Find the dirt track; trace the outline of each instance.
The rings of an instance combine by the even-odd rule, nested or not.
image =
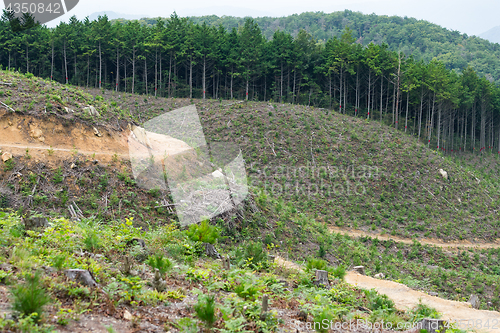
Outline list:
[[[460,248],[476,248],[480,249],[493,248],[500,248],[500,239],[498,239],[492,243],[486,243],[478,242],[474,243],[467,240],[446,242],[438,239],[428,238],[419,238],[418,243],[435,246],[443,248],[455,249]],[[407,238],[403,238],[386,234],[383,234],[368,232],[361,230],[348,230],[333,226],[329,226],[329,231],[344,234],[357,238],[362,237],[367,237],[376,238],[380,240],[393,240],[396,242],[408,244],[413,244],[413,240]]]
[[[345,278],[346,282],[364,289],[374,289],[381,294],[385,294],[394,302],[397,309],[404,310],[410,309],[416,306],[421,301],[425,304],[436,309],[440,313],[442,314],[442,318],[458,324],[465,328],[469,320],[471,320],[470,329],[474,329],[478,327],[478,323],[482,323],[483,327],[488,321],[490,329],[475,329],[479,332],[485,332],[500,333],[500,312],[484,310],[478,310],[471,308],[470,303],[447,300],[414,290],[402,284],[396,282],[374,278],[349,271]],[[280,266],[283,266],[288,269],[294,269],[298,271],[303,271],[300,266],[281,257],[277,256],[274,261]],[[473,328],[472,324],[472,319],[476,324]],[[496,325],[497,329],[492,328]]]
[[[468,320],[474,320],[475,323],[482,323],[483,327],[489,320],[490,329],[476,330],[479,332],[491,332],[500,333],[500,313],[495,311],[482,310],[478,310],[471,308],[469,303],[447,300],[437,297],[431,296],[422,292],[413,290],[402,284],[391,281],[377,279],[352,272],[347,273],[345,280],[350,284],[366,289],[375,289],[380,293],[386,295],[395,302],[397,308],[403,310],[416,306],[421,299],[423,303],[434,308],[442,314],[442,318],[448,320],[459,323],[461,320],[464,326]],[[497,329],[491,329],[496,324]],[[472,327],[472,323],[470,328],[476,328],[479,326]]]

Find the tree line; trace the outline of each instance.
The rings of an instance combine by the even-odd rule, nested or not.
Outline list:
[[[174,14],[167,20],[158,19],[154,26],[141,25],[138,21],[110,22],[105,15],[93,21],[87,19],[80,21],[74,17],[52,29],[30,23],[30,29],[12,29],[8,13],[4,12],[0,25],[0,64],[3,68],[28,72],[65,84],[166,97],[237,99],[310,105],[330,109],[368,119],[376,119],[424,140],[430,147],[452,153],[463,151],[500,151],[500,90],[497,85],[468,67],[461,71],[447,69],[444,63],[435,59],[425,62],[399,51],[391,51],[386,43],[363,45],[357,41],[352,30],[345,28],[340,36],[320,42],[303,29],[295,35],[277,29],[270,40],[265,38],[258,24],[253,19],[246,19],[243,25],[227,30],[221,25],[214,27],[205,23],[198,24]]]

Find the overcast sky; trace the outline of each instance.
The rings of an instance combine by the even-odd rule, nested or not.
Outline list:
[[[75,15],[80,19],[99,11],[114,11],[122,14],[141,15],[152,17],[169,17],[175,10],[180,16],[193,15],[210,15],[208,14],[243,16],[282,16],[309,11],[321,11],[326,12],[341,11],[347,9],[367,14],[374,13],[381,15],[395,15],[413,17],[427,20],[453,30],[457,30],[470,35],[478,35],[500,24],[500,0],[384,0],[380,1],[374,0],[285,0],[270,1],[266,0],[240,1],[228,0],[213,0],[209,2],[200,0],[166,1],[143,0],[139,1],[119,0],[80,0],[79,4],[67,14],[60,18],[66,22],[70,16]],[[52,26],[57,25],[58,21],[52,21],[47,25]]]

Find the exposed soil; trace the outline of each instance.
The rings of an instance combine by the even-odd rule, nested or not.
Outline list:
[[[15,155],[24,155],[28,152],[34,158],[50,162],[55,154],[60,159],[75,153],[98,157],[102,160],[109,160],[114,156],[129,158],[129,144],[133,147],[135,157],[143,151],[146,155],[149,147],[155,154],[166,153],[172,155],[191,149],[187,144],[182,141],[163,135],[148,133],[147,147],[145,142],[138,137],[136,127],[125,125],[118,130],[109,128],[92,126],[76,119],[70,120],[55,116],[39,118],[31,115],[19,115],[0,112],[0,148]]]
[[[500,237],[494,242],[489,243],[479,242],[472,242],[468,240],[458,240],[446,242],[433,238],[417,238],[418,242],[424,245],[429,245],[447,249],[468,248],[484,249],[493,248],[500,248]],[[413,244],[413,240],[411,239],[374,232],[370,232],[362,230],[347,229],[333,226],[329,226],[329,231],[343,234],[347,234],[348,236],[357,238],[362,237],[367,237],[376,238],[383,241],[392,240],[400,243],[409,244]]]
[[[355,285],[361,288],[377,290],[380,294],[384,294],[394,301],[397,309],[404,310],[415,307],[420,301],[434,308],[442,314],[442,318],[454,322],[463,321],[464,325],[471,319],[471,330],[479,326],[472,327],[472,320],[476,323],[482,323],[483,327],[488,321],[490,329],[476,330],[480,332],[497,332],[500,327],[500,313],[496,311],[478,310],[471,308],[469,303],[447,300],[437,297],[431,296],[425,293],[411,289],[404,285],[396,282],[378,279],[352,272],[348,272],[344,280],[350,284]]]
[[[490,329],[476,329],[479,332],[497,332],[500,327],[500,312],[494,311],[472,309],[470,303],[447,300],[414,290],[402,284],[396,282],[374,278],[349,271],[345,277],[345,281],[350,284],[365,289],[374,289],[381,294],[387,295],[390,299],[394,301],[396,308],[403,311],[413,308],[421,302],[437,310],[442,315],[442,319],[459,324],[462,320],[463,325],[467,325],[467,321],[471,320],[470,329],[475,329],[479,322],[484,326],[488,321]],[[275,260],[278,265],[290,269],[294,269],[298,271],[303,271],[300,266],[281,257],[276,257]],[[473,328],[472,321],[478,323]]]

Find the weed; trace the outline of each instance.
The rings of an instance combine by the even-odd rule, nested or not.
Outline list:
[[[247,243],[244,249],[238,248],[235,253],[235,257],[237,261],[237,265],[241,267],[247,267],[258,270],[262,269],[266,269],[269,265],[267,252],[265,252],[261,243],[254,242],[250,241],[252,242]]]
[[[190,225],[190,229],[185,232],[192,241],[205,243],[214,244],[218,238],[220,234],[220,232],[216,226],[210,225],[208,220],[203,220],[200,225],[194,224]]]
[[[25,276],[26,283],[18,285],[11,290],[14,299],[13,306],[13,310],[25,316],[33,316],[34,321],[37,322],[40,320],[43,313],[43,307],[50,302],[50,299],[46,293],[45,289],[44,289],[40,280],[40,272],[38,270],[33,274],[29,274]]]
[[[306,265],[306,269],[307,271],[320,270],[326,270],[327,266],[327,262],[325,260],[316,258],[310,258],[307,263]]]
[[[215,305],[215,296],[199,296],[198,301],[194,308],[196,315],[201,321],[205,323],[206,331],[209,331],[217,320],[215,313],[216,306]]]
[[[164,258],[163,254],[161,253],[157,253],[156,255],[150,256],[146,262],[153,270],[158,268],[158,270],[163,277],[167,271],[173,266],[172,262],[167,258]]]
[[[93,252],[101,248],[101,241],[99,237],[95,231],[91,230],[92,231],[87,231],[86,237],[85,237],[83,242],[84,242],[85,247],[88,251]]]
[[[59,167],[54,173],[53,179],[54,183],[59,184],[57,183],[62,183],[64,178],[63,176],[63,172],[61,167]]]
[[[13,170],[13,169],[15,165],[15,163],[14,159],[10,159],[4,162],[4,171],[9,171]]]

